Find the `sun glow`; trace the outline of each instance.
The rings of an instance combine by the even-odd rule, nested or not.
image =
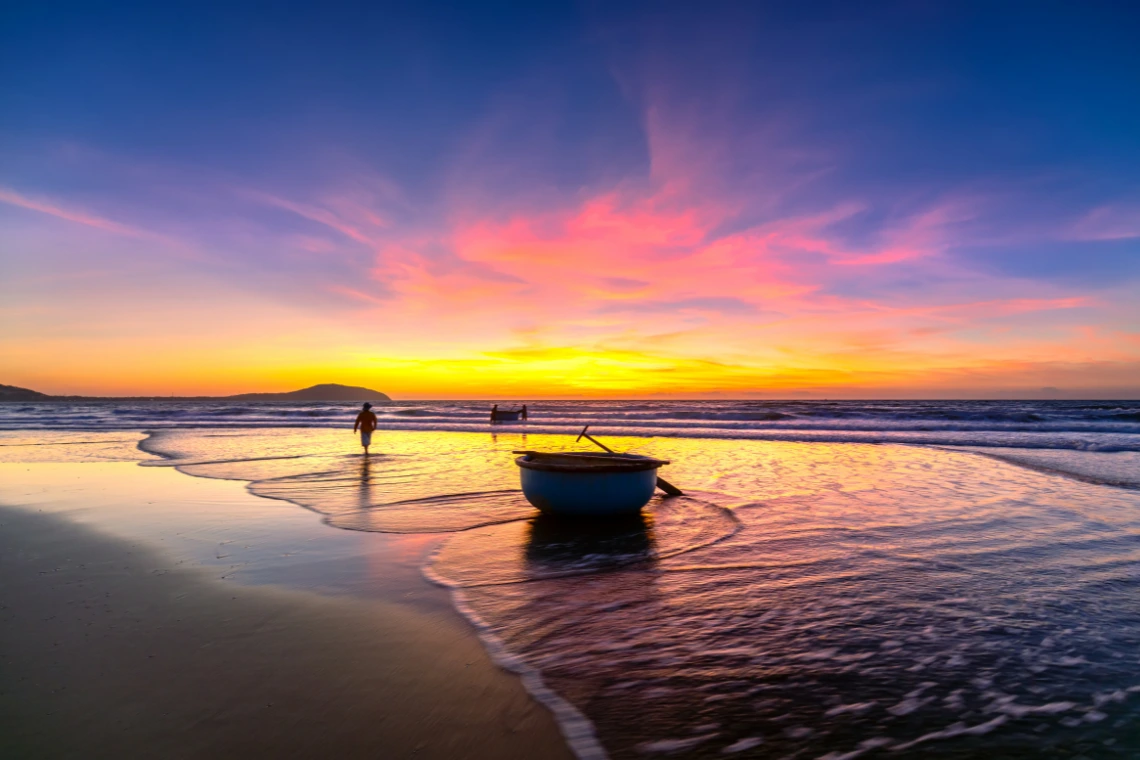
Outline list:
[[[424,148],[415,134],[401,133],[393,146],[419,146],[415,171],[362,145],[330,153],[307,131],[258,171],[231,155],[227,170],[208,170],[176,151],[164,161],[77,145],[30,148],[36,170],[0,177],[0,336],[1,382],[57,393],[167,395],[286,390],[320,382],[360,383],[404,398],[768,395],[885,396],[1087,395],[1129,397],[1140,393],[1140,300],[1135,298],[1135,245],[1140,236],[1134,199],[1051,189],[1036,168],[1016,181],[984,164],[947,166],[906,124],[865,122],[840,131],[854,141],[865,130],[880,137],[860,152],[835,135],[834,125],[856,116],[822,96],[809,98],[810,108],[784,110],[749,94],[761,79],[746,77],[749,50],[717,47],[700,67],[611,61],[609,82],[588,81],[591,94],[613,87],[621,97],[605,105],[540,111],[529,89],[445,129],[449,150]],[[920,142],[909,154],[941,169],[918,180],[896,166],[905,148],[883,134]],[[390,112],[344,117],[365,130],[391,128]],[[580,133],[564,126],[596,118],[602,129]]]

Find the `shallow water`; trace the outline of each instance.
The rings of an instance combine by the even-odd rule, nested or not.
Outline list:
[[[421,432],[378,434],[379,455],[364,460],[346,430],[160,430],[141,442],[144,450],[162,457],[145,463],[204,477],[246,480],[254,493],[303,505],[337,527],[409,533],[451,532],[424,572],[454,590],[456,600],[489,641],[525,666],[591,722],[612,757],[1136,757],[1140,745],[1140,492],[1043,472],[1041,462],[1016,463],[970,452],[910,446],[664,438],[606,438],[610,445],[674,461],[662,474],[687,491],[684,499],[654,499],[641,520],[586,526],[538,517],[519,494],[511,449],[576,449],[570,436]],[[68,456],[112,456],[119,444],[108,439],[66,447]],[[16,456],[29,442],[11,434],[1,439],[0,458]]]

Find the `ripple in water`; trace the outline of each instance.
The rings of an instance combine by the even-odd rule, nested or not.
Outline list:
[[[607,752],[615,758],[683,757],[1137,757],[1140,743],[1140,493],[1050,475],[968,453],[898,446],[691,440],[615,440],[614,445],[673,460],[668,477],[694,496],[655,500],[641,520],[599,527],[539,518],[518,492],[511,448],[567,448],[566,437],[421,433],[380,435],[381,457],[345,456],[345,437],[329,430],[285,435],[259,432],[215,437],[164,433],[147,443],[189,473],[254,480],[253,492],[295,502],[324,514],[332,525],[364,530],[456,531],[437,552],[427,573],[455,589],[462,610],[593,723]],[[276,459],[232,461],[251,451]]]
[[[430,567],[432,578],[452,587],[470,587],[530,581],[538,579],[598,573],[629,565],[650,566],[662,559],[695,550],[731,536],[739,527],[731,512],[715,504],[716,495],[693,495],[681,497],[655,497],[641,514],[629,518],[600,522],[562,519],[527,509],[527,519],[465,532],[452,538],[437,553]]]

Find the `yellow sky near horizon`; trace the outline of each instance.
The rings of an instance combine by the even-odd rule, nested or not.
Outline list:
[[[1046,279],[1031,281],[963,265],[946,254],[964,217],[963,202],[942,201],[897,222],[869,244],[854,246],[834,231],[861,214],[860,205],[841,203],[822,213],[772,219],[726,233],[719,230],[736,213],[734,204],[666,180],[622,186],[545,210],[457,216],[439,230],[394,230],[369,206],[331,191],[307,204],[244,192],[242,225],[213,240],[148,231],[146,219],[127,224],[54,199],[0,194],[6,256],[0,286],[0,382],[57,395],[211,395],[287,391],[326,382],[368,386],[397,398],[878,397],[1140,397],[1140,303],[1127,282],[1088,289]],[[300,238],[285,225],[245,229],[265,204],[320,231]],[[273,266],[247,261],[242,248],[271,249]]]

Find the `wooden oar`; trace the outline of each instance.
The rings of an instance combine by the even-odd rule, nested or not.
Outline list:
[[[658,476],[656,482],[656,486],[671,496],[680,496],[684,493],[679,489]],[[587,433],[589,425],[586,425],[581,432],[576,440],[579,441],[584,437],[597,445],[607,452],[611,454],[615,452],[607,446],[594,438]]]

